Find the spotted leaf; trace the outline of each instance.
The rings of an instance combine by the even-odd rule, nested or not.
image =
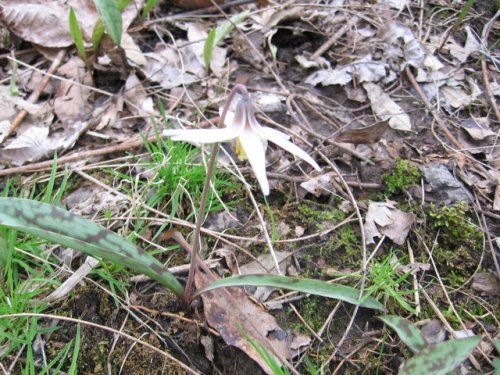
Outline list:
[[[172,290],[177,296],[182,296],[183,292],[182,286],[172,274],[166,271],[161,263],[142,249],[115,233],[93,222],[64,210],[51,205],[31,200],[14,198],[0,198],[0,225],[12,228],[69,247],[87,254],[105,259],[126,267],[136,272],[145,274]]]

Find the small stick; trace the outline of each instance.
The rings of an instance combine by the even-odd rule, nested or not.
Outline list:
[[[484,56],[483,56],[481,60],[481,64],[483,76],[483,80],[487,98],[488,98],[496,116],[497,120],[500,121],[500,111],[496,103],[496,101],[492,93],[490,84],[488,76],[488,70],[486,62]]]
[[[39,98],[45,88],[49,82],[52,74],[54,74],[59,67],[66,54],[67,50],[65,49],[61,49],[52,63],[45,76],[40,84],[30,95],[27,101],[30,103],[35,103]],[[9,128],[3,139],[0,144],[4,141],[17,129],[28,113],[24,108],[18,114],[11,123]]]
[[[349,29],[359,22],[359,17],[355,16],[349,19],[347,23],[343,26],[323,44],[311,57],[311,60],[316,60],[324,53],[334,44],[336,43],[338,39],[344,35]]]

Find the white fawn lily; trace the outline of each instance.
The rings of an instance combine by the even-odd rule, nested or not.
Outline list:
[[[173,141],[184,141],[202,144],[228,141],[233,139],[237,139],[237,145],[243,149],[238,152],[238,156],[246,155],[255,174],[258,182],[264,195],[268,195],[270,190],[266,174],[266,162],[265,155],[267,147],[267,140],[302,159],[314,167],[318,171],[322,170],[319,166],[307,153],[297,146],[289,141],[290,137],[286,134],[274,129],[260,125],[256,119],[253,104],[247,91],[245,86],[241,85],[236,85],[231,94],[221,116],[221,120],[227,127],[216,129],[168,129],[163,131],[164,135],[171,136]],[[227,109],[234,96],[234,92],[238,92],[241,96],[237,102],[234,114],[228,113]]]

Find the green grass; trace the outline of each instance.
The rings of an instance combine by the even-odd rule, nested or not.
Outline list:
[[[408,290],[410,273],[401,274],[397,271],[398,263],[393,264],[393,253],[391,252],[381,261],[372,261],[367,278],[368,285],[365,290],[365,294],[374,295],[379,299],[387,302],[387,309],[392,310],[400,308],[415,315],[415,309],[408,303],[404,296],[414,292],[413,290]]]

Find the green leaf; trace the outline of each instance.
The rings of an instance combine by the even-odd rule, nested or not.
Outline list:
[[[99,257],[129,268],[133,271],[147,275],[167,287],[179,297],[183,295],[183,288],[176,278],[170,273],[166,271],[161,263],[143,250],[117,234],[91,221],[51,205],[31,200],[15,198],[0,198],[0,225],[17,229],[26,233],[66,246],[93,256]]]
[[[102,20],[98,20],[93,29],[92,36],[92,44],[94,52],[97,53],[99,50],[100,44],[104,35],[104,27],[101,21]]]
[[[73,350],[73,354],[70,367],[67,373],[67,374],[72,375],[77,374],[78,357],[80,349],[81,337],[81,329],[80,324],[78,324],[75,338],[75,342]]]
[[[115,0],[93,0],[96,6],[104,27],[111,38],[116,45],[119,46],[121,42],[122,26],[122,19],[119,7]]]
[[[401,317],[392,315],[387,315],[378,318],[384,322],[384,323],[392,328],[403,342],[415,353],[419,352],[424,349],[428,347],[428,344],[418,328],[411,323],[407,320]]]
[[[197,291],[196,296],[210,290],[222,287],[243,286],[247,285],[258,286],[265,286],[274,287],[298,291],[330,298],[334,298],[354,304],[359,304],[363,307],[381,310],[385,310],[384,306],[375,299],[369,296],[361,299],[361,303],[358,297],[360,292],[355,289],[347,286],[330,284],[320,280],[300,279],[282,276],[264,274],[260,275],[245,275],[225,278],[216,281]]]
[[[75,13],[72,7],[70,7],[69,18],[70,33],[74,41],[76,47],[81,58],[86,62],[87,58],[86,52],[84,44],[82,32]]]
[[[204,47],[204,60],[205,66],[208,70],[209,69],[212,56],[213,49],[215,46],[215,42],[214,44],[216,33],[216,28],[212,28],[207,37]]]
[[[250,13],[248,10],[243,12],[235,15],[217,27],[212,28],[206,39],[204,47],[204,57],[205,67],[209,70],[213,50],[220,42],[234,27],[236,25],[244,20]]]
[[[7,265],[8,259],[8,252],[7,243],[2,234],[1,232],[0,234],[0,265],[1,267],[5,267]]]
[[[157,0],[147,0],[147,1],[143,9],[142,13],[142,17],[145,18],[153,8],[156,4],[159,1]]]
[[[410,359],[399,373],[399,375],[445,375],[456,367],[469,356],[480,341],[480,337],[475,336],[469,338],[445,341],[434,346],[429,346]]]

